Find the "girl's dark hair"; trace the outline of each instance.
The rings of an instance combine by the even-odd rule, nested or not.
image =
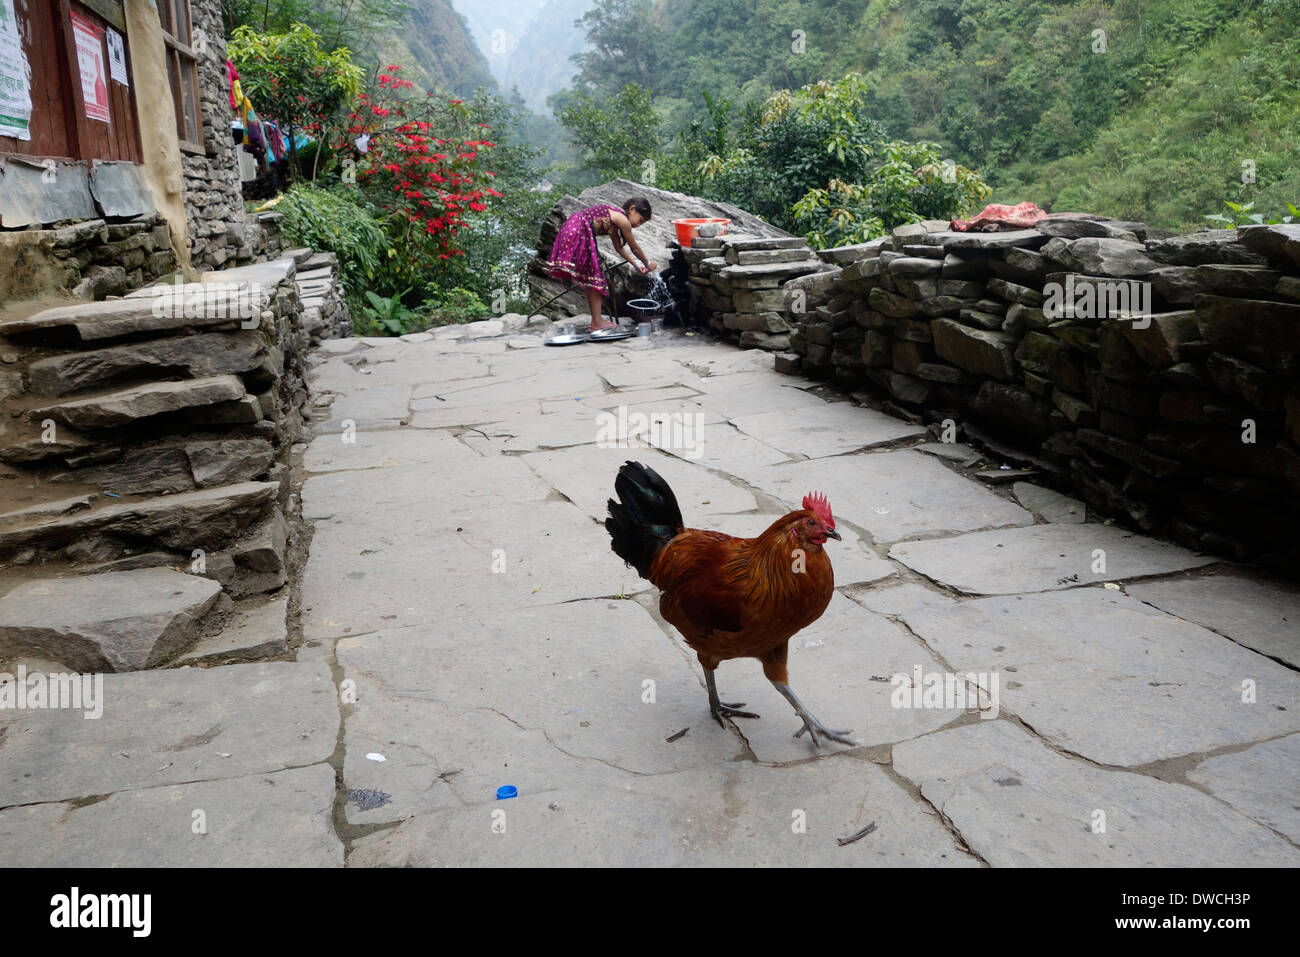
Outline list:
[[[626,201],[622,207],[625,213],[635,209],[646,220],[651,219],[651,206],[648,200],[643,197],[634,197]]]

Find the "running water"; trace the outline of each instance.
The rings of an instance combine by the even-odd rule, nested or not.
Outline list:
[[[650,281],[650,288],[647,298],[653,299],[664,311],[674,308],[676,304],[665,281],[657,269],[647,274]]]

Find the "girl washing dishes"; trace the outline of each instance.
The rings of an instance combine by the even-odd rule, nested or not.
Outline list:
[[[618,253],[635,266],[633,255],[645,265],[637,267],[643,275],[656,269],[656,264],[648,260],[633,237],[632,230],[651,219],[651,205],[644,197],[634,197],[625,202],[622,209],[609,204],[600,204],[581,209],[569,216],[559,230],[547,266],[549,275],[553,278],[585,287],[592,319],[590,332],[617,327],[617,321],[601,321],[602,297],[610,291],[601,269],[595,236],[602,235],[610,237]]]

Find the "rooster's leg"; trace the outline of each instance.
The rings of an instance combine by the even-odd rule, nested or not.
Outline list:
[[[774,686],[791,704],[804,722],[804,727],[795,733],[795,737],[801,736],[806,730],[809,734],[812,742],[816,747],[821,747],[817,736],[819,732],[828,739],[852,746],[857,745],[846,737],[850,732],[849,730],[837,731],[827,729],[805,708],[789,687],[785,684],[773,681]]]
[[[705,675],[711,712],[713,717],[718,721],[719,725],[725,727],[723,717],[759,718],[758,714],[737,710],[744,707],[744,702],[731,704],[720,702],[717,692],[713,670],[705,670]]]

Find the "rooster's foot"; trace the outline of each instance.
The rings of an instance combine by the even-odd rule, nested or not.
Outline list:
[[[718,701],[711,706],[711,712],[714,719],[718,721],[719,725],[725,727],[724,717],[735,718],[760,718],[758,714],[745,711],[739,709],[744,707],[744,702],[731,704]]]
[[[818,732],[829,739],[851,746],[856,746],[855,742],[845,736],[851,733],[851,729],[838,731],[827,729],[813,718],[810,723],[809,719],[811,716],[804,716],[804,727],[800,728],[793,736],[797,738],[806,732],[810,734],[811,739],[815,746],[820,746],[817,736]]]
[[[744,703],[725,703],[720,701],[717,692],[713,670],[704,670],[712,717],[717,720],[720,726],[727,727],[723,718],[759,718],[758,714],[738,710],[744,707]]]
[[[848,738],[849,730],[837,731],[825,728],[802,704],[787,685],[776,682],[772,682],[779,692],[789,701],[805,725],[792,736],[798,737],[807,732],[814,747],[820,747],[821,743],[817,736],[820,734],[829,740],[856,747],[856,743]]]

